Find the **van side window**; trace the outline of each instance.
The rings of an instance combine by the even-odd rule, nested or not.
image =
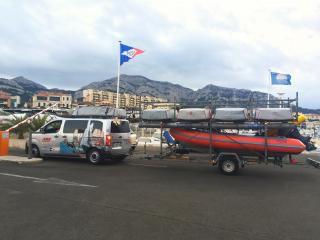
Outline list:
[[[93,120],[92,122],[91,120],[90,127],[92,124],[92,132],[91,130],[92,137],[102,137],[103,131],[103,123],[101,121],[97,121]]]
[[[111,133],[128,133],[130,132],[129,123],[128,121],[112,121],[111,124]]]
[[[64,125],[63,132],[64,133],[74,133],[76,129],[78,132],[79,133],[84,133],[84,132],[87,127],[88,121],[86,120],[66,120]]]
[[[61,120],[57,121],[54,121],[46,125],[44,129],[44,133],[55,133],[59,132],[62,122]]]

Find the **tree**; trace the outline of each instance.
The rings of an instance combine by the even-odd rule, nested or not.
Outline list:
[[[23,139],[24,138],[24,134],[30,131],[35,131],[42,127],[49,120],[47,115],[42,115],[44,116],[38,116],[32,120],[31,119],[31,123],[27,123],[27,122],[22,124],[16,128],[10,131],[16,134],[17,134],[19,139]],[[27,118],[27,116],[23,117],[18,117],[14,116],[13,118],[7,121],[7,123],[6,123],[1,126],[1,130],[5,130],[10,128],[10,127],[14,126],[23,121]]]
[[[19,139],[23,139],[26,132],[28,132],[29,128],[29,124],[28,123],[24,123],[22,124],[16,128],[10,131],[12,132],[16,134],[17,134]],[[14,126],[23,121],[27,118],[27,116],[23,117],[19,117],[13,116],[14,117],[6,122],[8,123],[3,124],[2,129],[4,130],[8,129],[13,126]]]
[[[30,125],[30,130],[32,131],[36,131],[46,124],[48,120],[48,115],[42,115],[44,116],[39,116],[33,119]]]

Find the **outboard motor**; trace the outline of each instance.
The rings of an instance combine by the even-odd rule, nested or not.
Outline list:
[[[301,135],[297,127],[293,127],[295,128],[290,129],[286,137],[291,138],[299,139],[301,142],[305,144],[307,152],[308,151],[312,151],[317,149],[313,143],[311,141],[311,137],[307,136],[307,137]]]

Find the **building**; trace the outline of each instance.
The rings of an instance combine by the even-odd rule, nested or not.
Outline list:
[[[71,108],[72,106],[72,98],[71,94],[62,92],[53,92],[45,91],[41,91],[33,95],[32,100],[32,107],[35,108],[44,108],[57,104],[57,107],[64,108]]]
[[[320,114],[304,114],[307,118],[309,121],[320,121]]]
[[[99,90],[91,89],[87,89],[83,90],[75,92],[75,100],[78,104],[93,105],[99,105],[116,106],[117,96],[115,92]],[[163,102],[167,102],[167,99],[159,98],[151,96],[140,96],[133,94],[121,93],[119,102],[121,108],[135,108],[140,107],[140,101],[142,108],[146,108],[151,103]]]
[[[0,107],[3,108],[15,108],[19,106],[21,102],[20,96],[12,96],[11,94],[0,90]]]
[[[16,108],[21,105],[21,97],[19,96],[11,96],[10,101],[10,108]]]
[[[86,90],[81,90],[76,92],[75,95],[75,100],[78,104],[82,104],[91,105],[91,104],[96,105],[112,105],[116,103],[116,93],[111,92],[107,91],[96,90],[92,89],[84,89]]]
[[[11,94],[7,93],[3,91],[0,91],[0,107],[4,108],[8,108],[10,105],[10,100]]]

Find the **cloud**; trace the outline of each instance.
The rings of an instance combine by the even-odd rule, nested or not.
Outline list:
[[[285,89],[272,88],[272,92],[285,91],[292,96],[297,89],[300,93],[301,103],[305,106],[320,108],[319,104],[315,101],[320,83],[317,78],[320,73],[318,62],[320,54],[320,27],[319,14],[320,6],[318,1],[311,0],[307,2],[295,1],[249,1],[218,1],[204,0],[200,1],[140,0],[109,1],[103,0],[69,0],[15,1],[0,1],[0,14],[5,21],[0,21],[0,68],[2,74],[13,76],[22,75],[50,87],[70,88],[77,89],[90,82],[102,80],[117,75],[118,39],[131,46],[144,49],[145,53],[129,63],[122,65],[122,73],[144,75],[152,79],[174,82],[194,89],[201,88],[209,83],[228,87],[247,88],[255,90],[265,90],[268,79],[268,69],[291,74],[294,85]]]

